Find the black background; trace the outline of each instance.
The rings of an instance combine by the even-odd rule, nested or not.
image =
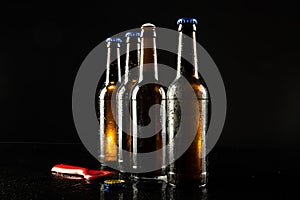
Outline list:
[[[251,156],[249,163],[253,165],[274,165],[268,162],[268,157],[273,155],[275,166],[279,161],[287,170],[299,169],[299,154],[300,127],[299,118],[300,114],[299,51],[299,14],[296,3],[288,2],[277,4],[272,1],[252,2],[233,1],[227,2],[202,1],[196,4],[186,1],[165,4],[145,1],[139,3],[131,2],[102,2],[96,3],[79,3],[75,5],[47,4],[9,4],[0,6],[0,113],[1,119],[0,142],[80,143],[73,121],[72,112],[72,90],[77,71],[88,53],[96,46],[110,36],[129,29],[140,27],[143,23],[150,22],[157,26],[176,30],[176,20],[181,17],[194,17],[199,21],[197,40],[209,53],[217,65],[224,81],[228,102],[226,123],[216,148],[230,148],[236,151],[247,149]],[[266,155],[266,163],[254,163],[257,155]],[[275,155],[278,150],[282,153],[280,158]]]

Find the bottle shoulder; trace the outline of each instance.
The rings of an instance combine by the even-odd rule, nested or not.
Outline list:
[[[173,81],[168,88],[168,90],[167,94],[168,98],[185,98],[189,96],[190,95],[192,95],[191,92],[196,95],[197,98],[202,98],[200,99],[206,98],[208,99],[209,98],[209,94],[208,90],[204,84],[203,84],[201,79],[191,78],[188,79],[182,76],[180,76]]]
[[[125,83],[123,81],[118,88],[116,94],[118,99],[127,98],[130,94],[131,93],[134,86],[136,82],[137,81],[129,81]]]
[[[147,83],[145,84],[142,82],[135,84],[132,90],[132,98],[134,99],[140,97],[138,96],[152,97],[150,98],[157,97],[166,98],[166,93],[167,89],[166,87],[161,85],[157,83]]]
[[[103,99],[111,99],[111,98],[116,90],[118,89],[117,85],[113,84],[108,84],[110,85],[104,85],[100,90],[99,94],[99,98],[100,100]]]

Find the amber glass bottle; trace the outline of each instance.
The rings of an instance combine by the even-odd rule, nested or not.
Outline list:
[[[207,127],[208,109],[208,103],[209,101],[208,92],[198,72],[196,42],[196,27],[197,21],[192,18],[183,18],[178,20],[178,30],[179,34],[178,45],[177,74],[175,79],[168,88],[167,97],[167,126],[168,140],[172,141],[178,132],[180,126],[183,126],[184,131],[180,132],[185,136],[178,137],[178,141],[174,144],[171,143],[171,147],[168,153],[170,160],[174,161],[168,168],[168,182],[172,185],[179,185],[183,186],[192,185],[206,185],[206,145],[205,135]],[[187,150],[177,159],[175,155],[178,151],[179,147],[186,142],[187,134],[194,134],[193,140]],[[190,118],[181,125],[183,116],[182,117],[183,112],[181,104],[185,106],[185,114]],[[191,94],[188,94],[188,87],[191,87]],[[195,94],[195,98],[191,98],[191,95]],[[191,63],[186,60],[192,61]]]
[[[99,115],[100,129],[99,134],[100,138],[99,159],[103,167],[108,166],[117,166],[117,132],[115,119],[112,112],[115,112],[115,108],[116,100],[117,99],[113,98],[113,93],[116,89],[117,83],[121,81],[120,64],[120,43],[123,41],[119,38],[107,38],[107,54],[106,77],[105,83],[103,86],[99,94]]]
[[[132,89],[138,78],[138,71],[136,67],[139,65],[140,49],[140,32],[129,32],[125,34],[126,40],[126,50],[125,73],[122,78],[122,82],[117,91],[116,97],[117,101],[116,112],[118,139],[118,157],[119,167],[120,171],[128,171],[132,163],[131,161],[132,157],[132,148],[131,113],[131,97],[130,97]]]
[[[164,125],[166,110],[166,88],[162,86],[158,83],[157,54],[156,49],[156,35],[155,26],[152,24],[148,23],[141,26],[141,54],[139,78],[132,91],[132,115],[133,121],[132,132],[133,136],[132,147],[132,167],[139,173],[134,173],[133,176],[140,179],[149,179],[161,177],[165,175],[165,153],[161,149],[166,143],[166,129]],[[154,170],[145,172],[150,165]],[[148,153],[152,153],[152,156],[144,157]]]

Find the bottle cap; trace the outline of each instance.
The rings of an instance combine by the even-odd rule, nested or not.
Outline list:
[[[177,21],[177,25],[182,24],[198,24],[197,20],[194,18],[181,18]]]
[[[103,185],[104,187],[103,189],[106,191],[113,189],[121,189],[124,185],[125,181],[121,179],[113,179],[115,180],[111,179],[113,180],[105,180]]]
[[[107,38],[106,41],[107,43],[112,42],[121,43],[122,41],[122,39],[117,37],[113,37],[111,38]]]
[[[127,32],[125,35],[125,37],[140,37],[140,32]]]

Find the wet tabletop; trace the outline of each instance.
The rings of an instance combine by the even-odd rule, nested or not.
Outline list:
[[[51,174],[50,170],[52,166],[59,163],[63,163],[87,167],[93,169],[99,169],[99,164],[86,150],[81,144],[58,144],[36,143],[0,143],[0,150],[1,155],[0,166],[0,200],[27,199],[139,199],[206,199],[210,200],[217,199],[292,199],[297,193],[299,176],[299,164],[288,164],[290,158],[296,157],[297,153],[289,152],[288,155],[278,150],[255,151],[248,149],[214,149],[209,156],[209,173],[208,186],[206,190],[194,189],[189,187],[178,189],[171,187],[164,183],[138,184],[133,184],[127,180],[123,190],[102,191],[101,187],[105,178],[90,182],[80,179],[68,179],[65,177]],[[119,174],[115,173],[112,178],[117,178]]]

